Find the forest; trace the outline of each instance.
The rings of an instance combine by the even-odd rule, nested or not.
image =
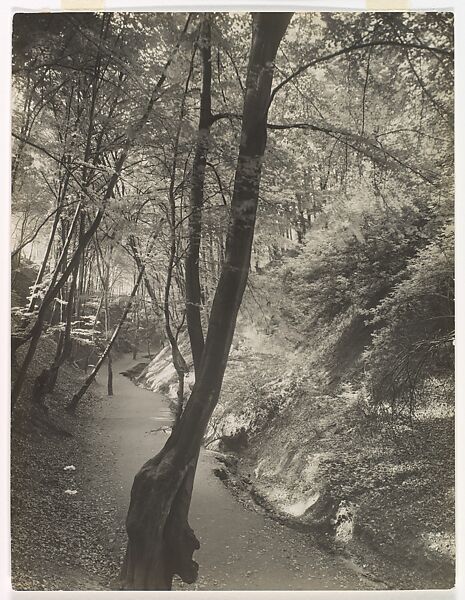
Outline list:
[[[11,202],[11,582],[15,590],[208,590],[429,589],[455,586],[454,381],[454,29],[452,12],[360,12],[236,13],[94,12],[17,13],[13,19]]]

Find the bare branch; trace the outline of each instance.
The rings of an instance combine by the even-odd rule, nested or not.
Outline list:
[[[59,206],[50,213],[41,223],[38,227],[33,235],[14,250],[11,254],[11,258],[13,258],[25,247],[31,243],[35,240],[40,231],[45,225],[57,212],[61,212],[63,209],[76,204],[78,201],[78,199],[67,204]]]

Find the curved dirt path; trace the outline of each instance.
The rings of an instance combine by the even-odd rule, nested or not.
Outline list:
[[[198,582],[193,586],[184,586],[181,581],[175,582],[175,589],[224,590],[270,590],[376,589],[377,585],[360,574],[346,561],[340,557],[328,554],[319,549],[308,534],[295,531],[276,522],[259,510],[252,510],[239,502],[213,473],[213,468],[219,465],[213,453],[203,450],[197,471],[189,521],[202,545],[194,557],[200,565]],[[95,474],[88,481],[88,491],[112,499],[112,518],[117,534],[108,540],[118,552],[125,539],[124,524],[133,478],[142,464],[157,452],[167,439],[166,435],[160,428],[170,424],[171,417],[166,400],[160,395],[139,387],[121,373],[140,362],[126,356],[114,361],[114,396],[103,400],[92,410],[96,434]],[[96,384],[105,395],[104,381],[106,376],[105,368]]]

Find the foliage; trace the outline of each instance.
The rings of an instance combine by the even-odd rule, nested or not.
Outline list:
[[[248,432],[251,444],[266,445],[265,432],[286,442],[278,448],[278,466],[296,490],[304,479],[307,493],[318,468],[339,501],[346,494],[372,499],[387,476],[382,467],[367,476],[373,457],[358,458],[367,419],[356,407],[355,398],[367,399],[371,415],[387,414],[410,444],[410,425],[399,417],[415,417],[451,395],[453,359],[453,17],[447,13],[295,13],[276,56],[262,68],[273,67],[273,89],[259,121],[252,102],[246,111],[247,88],[255,76],[244,39],[250,39],[255,17],[240,13],[108,13],[16,14],[13,31],[13,136],[12,153],[13,273],[17,280],[12,312],[14,349],[30,342],[14,384],[13,399],[38,396],[40,390],[53,395],[53,377],[66,361],[88,365],[94,352],[104,353],[133,288],[134,300],[117,348],[143,352],[165,328],[180,384],[190,361],[186,330],[190,307],[204,328],[195,368],[206,388],[196,384],[175,444],[200,440],[193,433],[217,401],[247,270],[251,270],[236,343],[252,320],[259,330],[253,349],[224,391],[228,398],[210,424],[212,437]],[[260,162],[236,151],[253,145],[246,124],[258,125],[265,154]],[[213,370],[201,361],[204,334],[210,325],[225,356],[211,352]],[[28,374],[39,340],[55,350],[40,357],[41,370],[33,386]],[[179,461],[173,460],[172,485],[183,486]],[[163,450],[152,474],[166,480]],[[253,231],[247,220],[258,196],[258,219]],[[320,445],[314,464],[304,464],[316,443]],[[275,349],[269,365],[261,342]],[[216,293],[218,312],[209,320]],[[181,384],[178,416],[184,408]],[[357,389],[336,387],[342,380]],[[199,253],[191,252],[199,236]],[[195,377],[192,368],[186,391]]]
[[[419,252],[407,265],[403,279],[388,296],[384,298],[372,312],[371,321],[377,328],[370,348],[365,352],[364,357],[372,400],[378,407],[388,407],[391,415],[395,416],[405,412],[412,416],[423,396],[425,381],[446,374],[452,374],[454,366],[453,336],[454,332],[454,291],[453,228],[449,226],[443,230],[439,236]]]
[[[270,273],[256,277],[254,287],[262,285],[261,302],[268,307],[267,332],[282,335],[310,356],[315,366],[328,372],[330,379],[348,376],[363,368],[373,403],[379,407],[386,405],[393,416],[405,411],[411,415],[419,401],[425,380],[439,373],[450,373],[453,368],[452,336],[453,332],[453,229],[447,201],[438,202],[398,186],[396,190],[385,186],[381,197],[368,186],[362,187],[359,182],[356,190],[348,190],[343,200],[331,199],[315,222],[297,256],[286,256]]]

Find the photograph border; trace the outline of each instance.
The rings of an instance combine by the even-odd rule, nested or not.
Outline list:
[[[464,545],[465,473],[465,442],[459,436],[465,424],[465,407],[461,397],[465,391],[464,335],[465,331],[465,270],[461,261],[465,259],[465,236],[460,234],[465,230],[465,115],[465,4],[463,0],[436,1],[404,0],[368,0],[317,2],[311,0],[287,3],[262,0],[258,2],[193,2],[174,0],[169,4],[159,1],[135,0],[116,1],[88,0],[4,0],[0,6],[0,56],[1,82],[0,111],[1,127],[0,154],[2,163],[0,237],[2,247],[0,274],[3,292],[0,301],[1,314],[0,323],[1,406],[0,459],[0,532],[0,594],[3,598],[26,599],[38,597],[91,598],[97,592],[18,592],[11,589],[10,573],[9,462],[10,413],[9,406],[10,384],[10,253],[11,215],[10,203],[11,107],[11,39],[13,15],[18,12],[52,12],[66,10],[142,11],[181,12],[193,10],[213,12],[218,11],[326,11],[390,10],[453,11],[455,16],[455,164],[456,232],[460,232],[456,239],[456,325],[457,331],[456,354],[456,529],[457,535],[456,586],[453,590],[372,591],[258,591],[236,592],[232,591],[160,592],[98,592],[98,598],[116,598],[115,594],[130,594],[129,598],[148,598],[147,594],[165,595],[196,594],[196,598],[230,598],[241,597],[283,599],[296,597],[320,600],[332,598],[344,600],[354,600],[372,598],[382,600],[394,598],[448,600],[465,597]]]

